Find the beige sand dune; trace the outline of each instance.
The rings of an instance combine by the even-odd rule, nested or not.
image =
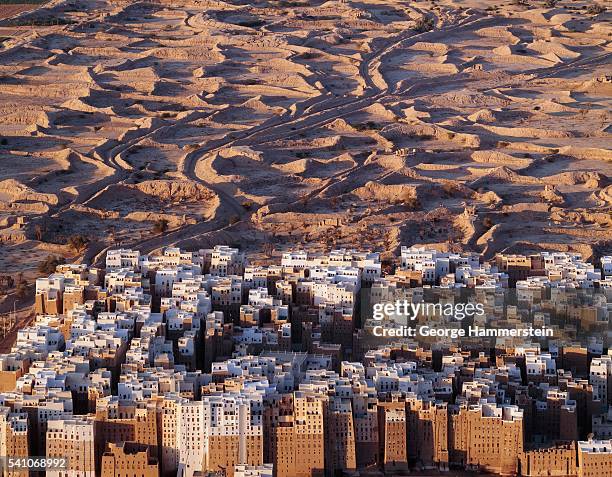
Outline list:
[[[556,185],[572,185],[583,184],[589,188],[598,188],[606,185],[609,180],[607,177],[598,172],[588,171],[574,171],[570,172],[564,172],[542,178],[546,183]]]
[[[522,184],[537,184],[542,182],[537,178],[521,175],[506,166],[500,166],[490,169],[481,170],[485,173],[470,184],[470,187],[474,188],[494,182]],[[478,171],[482,169],[470,169],[474,171]]]
[[[50,205],[54,205],[58,203],[57,195],[51,194],[47,194],[39,193],[23,184],[13,179],[7,179],[0,182],[0,198],[5,202],[18,202],[22,201],[39,202],[43,202]]]
[[[565,205],[565,199],[563,195],[557,190],[555,190],[554,186],[546,185],[544,189],[540,194],[540,198],[544,201],[552,205],[559,207]]]
[[[534,114],[527,111],[514,109],[508,110],[500,108],[494,108],[492,109],[481,109],[467,117],[467,120],[478,123],[492,123],[497,124],[515,121],[520,121],[530,117]],[[539,110],[539,102],[538,105],[533,107]]]
[[[474,162],[483,163],[503,165],[513,168],[524,168],[530,166],[533,162],[533,160],[524,158],[518,158],[500,151],[490,150],[479,150],[472,153],[470,157]]]
[[[553,54],[561,60],[574,59],[581,57],[580,53],[573,51],[556,41],[556,38],[548,41],[541,40],[537,40],[527,45],[528,49],[535,51],[541,54]]]
[[[403,201],[417,198],[417,190],[415,186],[405,185],[386,185],[371,181],[364,186],[354,190],[353,193],[354,194],[361,199],[367,200],[388,201]]]
[[[476,30],[475,33],[480,36],[490,38],[494,38],[500,40],[502,40],[506,43],[513,45],[518,43],[522,40],[516,36],[505,26],[494,26],[492,27],[487,27]]]
[[[413,44],[410,48],[414,50],[431,52],[437,56],[446,55],[450,51],[449,46],[443,43],[427,42],[420,42],[420,41]]]
[[[559,154],[562,154],[574,157],[578,159],[595,159],[603,161],[612,161],[612,151],[608,149],[598,148],[594,148],[574,146],[563,146],[558,150]]]
[[[144,193],[158,198],[161,200],[175,203],[188,202],[211,201],[214,197],[214,193],[202,185],[191,181],[181,180],[149,180],[133,185],[132,187]]]
[[[500,136],[528,138],[568,138],[573,136],[573,133],[569,131],[557,131],[549,129],[543,129],[528,127],[506,127],[483,124],[479,126],[484,129]]]
[[[612,185],[609,185],[604,188],[592,193],[591,198],[598,206],[604,207],[608,207],[612,206]]]

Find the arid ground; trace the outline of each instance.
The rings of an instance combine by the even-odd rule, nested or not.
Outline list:
[[[545,249],[576,250],[588,255],[612,249],[611,54],[612,16],[600,1],[351,1],[168,1],[156,2],[56,0],[41,8],[0,20],[0,273],[33,270],[49,253],[89,261],[99,259],[107,247],[126,246],[151,251],[170,244],[193,249],[224,242],[262,253],[310,244],[310,248],[353,247],[394,251],[399,245],[426,244],[440,248],[478,250],[489,256],[495,252]]]

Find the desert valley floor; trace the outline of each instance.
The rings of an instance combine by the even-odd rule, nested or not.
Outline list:
[[[439,248],[477,250],[488,256],[501,251],[576,250],[588,257],[611,248],[612,225],[611,78],[610,18],[604,2],[580,1],[284,1],[172,1],[150,2],[55,0],[40,9],[0,19],[0,270],[4,273],[33,269],[50,253],[96,262],[108,247],[121,245],[149,252],[170,244],[192,249],[225,242],[264,255],[272,249],[350,247],[394,252],[399,245],[426,244]]]

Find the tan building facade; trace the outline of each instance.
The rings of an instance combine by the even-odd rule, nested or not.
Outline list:
[[[102,455],[101,472],[101,477],[157,477],[159,474],[158,462],[156,458],[151,456],[150,447],[146,445],[130,442],[122,442],[117,444],[109,442],[106,452]]]
[[[577,452],[575,443],[570,444],[526,451],[519,455],[520,475],[526,477],[577,477]]]
[[[465,468],[479,469],[506,475],[513,475],[517,473],[519,456],[523,451],[523,427],[522,412],[515,406],[498,407],[494,405],[484,404],[485,405],[461,406],[458,411],[451,415],[451,431],[450,435],[451,449],[451,463],[459,465]]]
[[[355,432],[351,400],[334,397],[327,403],[325,417],[325,469],[327,475],[335,475],[336,471],[347,470],[355,470],[357,466],[356,461]]]
[[[269,432],[270,445],[269,452],[274,468],[274,477],[320,477],[324,475],[325,444],[324,433],[324,403],[322,399],[314,394],[300,392],[296,392],[292,395],[285,395],[282,400],[273,404],[271,408],[265,409],[268,415],[265,427]]]
[[[406,470],[408,466],[407,441],[406,414],[405,402],[383,402],[378,404],[378,424],[380,465],[384,471],[395,471]]]
[[[414,461],[424,468],[431,468],[448,469],[449,463],[448,434],[448,415],[446,403],[437,403],[414,398],[406,400],[407,436],[407,448],[409,461]]]
[[[95,444],[95,428],[94,421],[90,419],[72,419],[66,420],[49,421],[46,437],[46,457],[67,458],[68,468],[64,470],[47,471],[47,477],[77,476],[82,477],[95,477],[96,473]]]

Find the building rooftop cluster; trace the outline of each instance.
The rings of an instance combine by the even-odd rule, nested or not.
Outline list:
[[[169,247],[156,256],[123,249],[108,251],[104,268],[75,264],[59,265],[53,275],[36,280],[35,321],[19,331],[11,352],[0,356],[0,443],[9,455],[42,455],[64,457],[82,476],[202,476],[217,473],[239,477],[391,474],[411,468],[461,468],[533,476],[557,469],[569,469],[578,477],[611,475],[612,463],[612,354],[609,350],[612,283],[612,257],[603,257],[597,267],[572,254],[499,255],[485,263],[479,256],[403,247],[395,269],[384,272],[379,253],[337,250],[321,255],[302,251],[283,253],[280,265],[252,266],[237,248],[220,246],[191,253]],[[497,315],[518,326],[524,318],[552,326],[560,333],[555,340],[523,341],[498,339],[488,342],[419,341],[413,338],[374,341],[369,335],[365,299],[388,299],[390,290],[420,301],[427,294],[468,289],[484,295],[487,325]],[[518,297],[512,304],[499,303],[504,291],[516,288]],[[597,290],[587,303],[575,290]],[[581,342],[580,330],[589,330],[591,337]],[[60,477],[62,470],[48,472]]]

